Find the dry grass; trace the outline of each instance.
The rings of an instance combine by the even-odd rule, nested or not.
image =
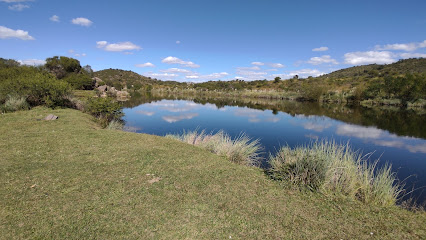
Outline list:
[[[225,156],[229,161],[237,163],[252,166],[257,166],[259,163],[259,155],[261,148],[258,140],[253,140],[243,133],[234,139],[232,139],[230,135],[221,130],[214,134],[207,134],[203,129],[200,133],[197,130],[193,131],[185,132],[179,136],[179,134],[175,135],[170,134],[166,136],[166,137],[178,140],[189,144],[198,146],[206,149],[220,156]]]

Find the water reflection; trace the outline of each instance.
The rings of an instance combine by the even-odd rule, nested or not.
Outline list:
[[[347,124],[343,124],[338,126],[336,130],[336,134],[344,136],[354,137],[359,138],[365,140],[366,143],[370,143],[375,145],[380,146],[405,149],[413,153],[417,153],[418,152],[422,153],[426,153],[426,142],[421,143],[422,141],[421,139],[410,137],[400,137],[394,134],[389,134],[388,132],[378,129],[374,127],[365,127]],[[417,144],[414,142],[419,142]]]
[[[185,113],[183,114],[182,114],[174,116],[163,116],[162,119],[167,122],[170,123],[179,122],[177,121],[186,120],[184,119],[188,120],[193,118],[199,115],[198,113]]]

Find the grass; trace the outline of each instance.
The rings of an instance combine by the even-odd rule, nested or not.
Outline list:
[[[197,130],[193,131],[185,132],[182,134],[170,134],[165,137],[174,139],[193,145],[195,145],[208,150],[220,156],[225,156],[229,161],[250,166],[257,166],[259,163],[259,155],[261,148],[258,140],[251,140],[247,135],[243,133],[235,139],[232,139],[230,135],[221,130],[214,134],[207,134],[203,129],[200,133]]]
[[[377,161],[372,164],[368,164],[366,159],[358,152],[353,151],[348,145],[337,144],[333,141],[322,140],[314,142],[307,146],[302,146],[292,149],[288,146],[284,147],[274,156],[269,161],[271,166],[269,170],[272,177],[279,180],[284,180],[293,184],[309,188],[327,195],[342,195],[347,196],[354,200],[359,200],[367,204],[373,204],[383,206],[394,206],[403,189],[396,184],[396,180],[390,166],[386,166],[380,169],[376,169]]]
[[[28,110],[30,107],[25,97],[15,96],[8,96],[7,100],[6,101],[3,105],[0,105],[0,112],[4,112],[4,113],[8,112],[12,112],[22,110]]]
[[[292,239],[425,239],[426,233],[424,226],[426,216],[424,212],[410,212],[396,206],[386,207],[371,206],[358,201],[342,200],[332,201],[320,194],[312,192],[302,192],[284,188],[280,182],[272,181],[259,169],[232,163],[224,157],[215,155],[207,150],[162,137],[101,129],[93,123],[91,116],[72,109],[50,109],[38,107],[28,111],[0,114],[0,239],[226,239]],[[39,121],[49,113],[60,117],[54,121]]]

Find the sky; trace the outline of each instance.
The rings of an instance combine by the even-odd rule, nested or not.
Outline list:
[[[285,79],[298,75],[302,77],[316,76],[352,66],[376,63],[389,64],[400,59],[426,57],[426,0],[381,0],[310,1],[258,0],[147,0],[134,1],[122,0],[101,1],[15,0],[0,0],[0,57],[18,60],[24,64],[43,64],[46,58],[54,56],[64,56],[76,58],[84,65],[90,65],[95,71],[109,68],[129,70],[158,79],[185,82],[201,82],[211,80],[230,80],[234,79],[251,80],[273,79],[278,76]]]

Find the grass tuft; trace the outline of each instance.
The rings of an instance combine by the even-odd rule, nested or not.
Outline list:
[[[118,120],[113,120],[107,125],[106,129],[111,130],[123,130],[123,126],[124,126],[122,121]]]
[[[314,142],[306,146],[297,147],[292,149],[288,146],[281,148],[279,152],[274,156],[270,157],[269,162],[271,167],[268,171],[273,179],[287,181],[298,186],[306,187],[314,191],[320,192],[326,195],[343,195],[351,198],[356,199],[368,204],[374,204],[382,206],[394,206],[402,190],[401,186],[395,183],[395,174],[391,172],[391,166],[387,165],[380,169],[376,169],[377,161],[372,164],[368,164],[366,159],[358,152],[354,151],[347,145],[338,144],[333,141],[322,140]]]
[[[178,140],[183,142],[201,147],[207,149],[212,152],[220,156],[224,156],[231,161],[237,163],[252,166],[257,166],[259,163],[259,155],[261,148],[260,144],[258,139],[253,140],[244,133],[240,134],[236,139],[232,139],[230,135],[221,130],[214,134],[207,134],[204,129],[200,132],[196,131],[183,132],[181,135],[177,134],[170,134],[166,135],[166,137]]]
[[[30,106],[26,100],[26,98],[25,97],[17,96],[11,96],[9,95],[5,103],[1,107],[1,112],[13,112],[21,110],[26,110],[30,109]]]

